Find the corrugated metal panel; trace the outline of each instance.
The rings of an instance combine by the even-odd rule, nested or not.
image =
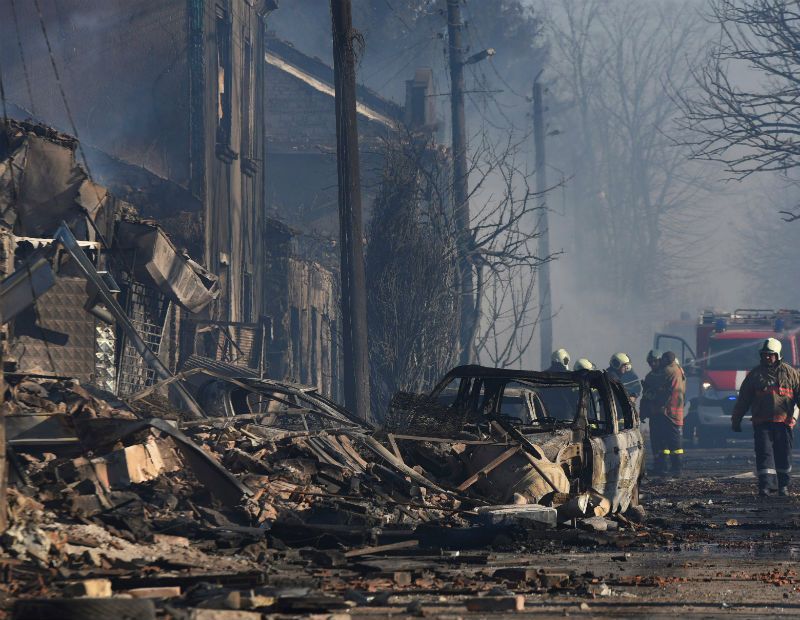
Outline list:
[[[41,297],[34,306],[21,313],[13,322],[11,342],[11,355],[17,359],[20,372],[38,373],[72,377],[88,382],[93,380],[95,371],[95,317],[84,310],[87,299],[85,278],[57,277],[55,286]]]

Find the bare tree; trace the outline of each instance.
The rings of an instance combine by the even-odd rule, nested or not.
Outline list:
[[[786,171],[796,168],[800,162],[800,9],[798,0],[714,0],[711,4],[711,18],[720,28],[719,41],[711,47],[706,63],[695,73],[700,92],[699,96],[682,96],[681,101],[685,114],[684,125],[696,136],[690,142],[695,157],[723,163],[729,172],[740,178],[759,171]]]
[[[418,391],[430,387],[459,358],[460,309],[464,300],[460,286],[458,263],[460,254],[448,152],[408,132],[387,144],[385,166],[368,233],[367,270],[373,399],[374,411],[381,412],[395,391]],[[470,161],[472,216],[468,248],[469,263],[474,270],[475,289],[469,292],[470,328],[476,359],[500,366],[519,365],[531,342],[540,310],[533,294],[536,268],[551,257],[536,256],[537,195],[531,190],[531,177],[521,157],[524,140],[516,141],[509,135],[496,142],[483,135],[474,138]]]
[[[373,412],[379,420],[393,394],[398,391],[418,392],[431,387],[442,374],[454,365],[458,357],[459,311],[459,281],[455,229],[448,203],[446,154],[407,133],[403,138],[387,144],[382,184],[375,202],[368,232],[367,263],[369,342]]]
[[[688,225],[704,188],[702,167],[689,161],[687,147],[676,144],[672,133],[681,109],[668,92],[686,90],[692,83],[690,61],[698,52],[697,36],[702,32],[690,2],[641,3],[634,0],[566,0],[551,14],[552,59],[560,79],[552,86],[564,104],[557,118],[567,129],[562,144],[575,176],[570,191],[576,219],[576,252],[585,268],[586,282],[596,282],[599,276],[621,306],[661,299],[672,289],[670,278],[678,262],[687,260],[694,237]]]
[[[531,142],[529,134],[517,137],[512,131],[495,140],[490,139],[488,131],[482,130],[479,140],[473,140],[470,201],[473,206],[470,261],[475,271],[474,311],[472,328],[475,356],[479,361],[500,367],[520,366],[533,340],[535,329],[541,316],[539,302],[534,294],[537,270],[544,262],[557,259],[558,253],[543,257],[537,255],[541,204],[538,195],[532,188],[533,174],[527,167],[526,148]]]

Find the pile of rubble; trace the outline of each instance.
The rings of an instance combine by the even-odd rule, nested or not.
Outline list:
[[[102,602],[140,600],[150,603],[140,617],[153,617],[153,600],[176,617],[204,617],[198,608],[251,609],[267,612],[335,611],[355,604],[345,596],[360,579],[294,580],[292,566],[364,571],[363,558],[416,549],[473,549],[506,544],[573,518],[607,514],[601,498],[586,493],[563,502],[559,510],[534,504],[490,506],[478,495],[447,488],[419,464],[407,465],[396,440],[344,419],[321,430],[288,430],[275,425],[275,416],[257,414],[182,421],[153,417],[152,401],[134,398],[127,404],[76,381],[10,376],[4,406],[9,436],[9,526],[3,537],[8,555],[2,587],[9,600],[18,599],[16,617],[40,617],[37,605],[85,605],[86,596]],[[368,590],[383,579],[411,586],[431,582],[430,576],[412,579],[379,570],[361,585]],[[438,449],[446,458],[450,449]]]

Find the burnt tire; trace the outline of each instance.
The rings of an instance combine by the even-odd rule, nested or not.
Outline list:
[[[145,599],[97,598],[57,598],[53,599],[41,599],[19,600],[14,603],[12,620],[104,620],[110,619],[117,620],[156,620],[156,611],[153,601]]]

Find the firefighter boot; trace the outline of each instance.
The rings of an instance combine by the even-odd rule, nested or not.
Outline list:
[[[653,475],[659,477],[664,476],[667,472],[667,455],[659,453],[655,455],[653,471]]]

